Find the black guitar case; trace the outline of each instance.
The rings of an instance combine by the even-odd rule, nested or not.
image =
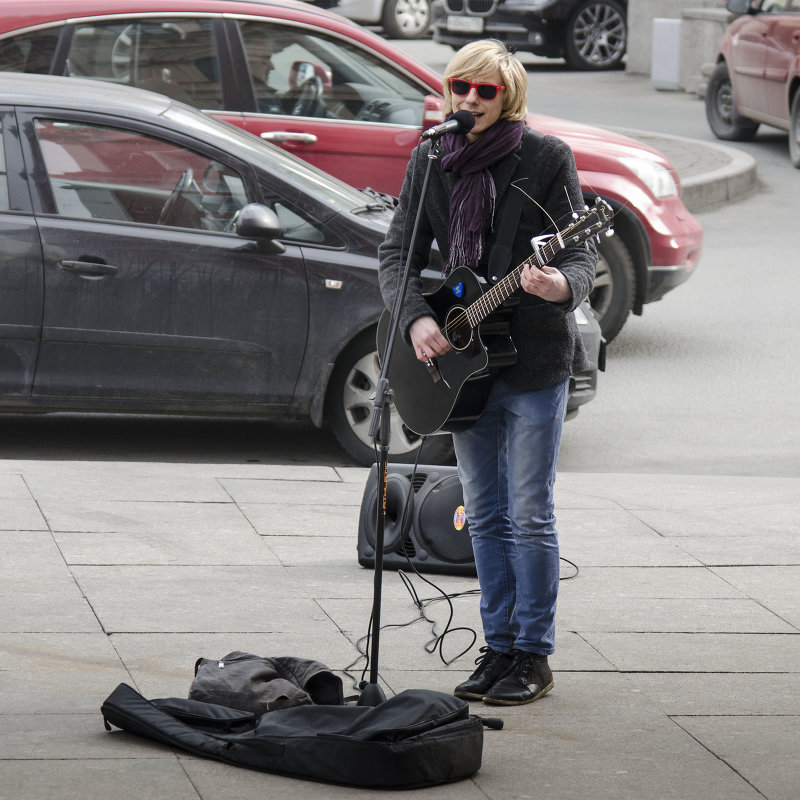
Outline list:
[[[120,684],[100,707],[108,730],[113,725],[129,732],[193,754],[244,767],[299,778],[359,787],[394,789],[412,789],[461,780],[475,774],[482,764],[483,722],[470,714],[467,702],[444,693],[427,690],[407,690],[374,707],[351,705],[303,705],[259,714],[196,700],[179,698],[147,700],[127,684]]]

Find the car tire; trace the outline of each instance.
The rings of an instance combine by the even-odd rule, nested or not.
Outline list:
[[[800,91],[796,91],[791,103],[789,137],[789,152],[792,165],[796,168],[800,169]]]
[[[327,419],[336,438],[344,450],[360,465],[368,466],[375,462],[375,452],[369,433],[373,407],[374,394],[380,370],[374,332],[368,332],[361,335],[345,349],[338,359],[329,386],[327,396]],[[448,435],[430,436],[424,444],[422,438],[405,427],[393,405],[391,411],[389,451],[391,463],[412,463],[416,460],[421,446],[420,463],[431,464],[447,463],[453,456],[452,438]]]
[[[402,39],[415,39],[425,36],[430,29],[431,21],[431,0],[387,0],[384,4],[381,25],[387,38]]]
[[[627,25],[625,8],[614,0],[588,0],[578,6],[567,23],[564,45],[564,56],[568,65],[574,68],[585,70],[609,70],[621,67],[627,44]]]
[[[741,115],[736,108],[733,93],[728,67],[725,62],[719,62],[713,70],[708,82],[705,95],[705,106],[707,120],[712,131],[718,139],[732,141],[749,141],[753,139],[760,124]]]
[[[597,274],[592,292],[589,298],[592,308],[606,342],[611,342],[621,331],[632,309],[636,293],[636,276],[632,257],[624,243],[618,236],[602,238],[598,246],[598,259]]]

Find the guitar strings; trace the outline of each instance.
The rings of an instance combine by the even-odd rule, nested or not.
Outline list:
[[[448,338],[468,335],[489,313],[500,305],[519,288],[522,270],[526,266],[535,264],[540,267],[546,264],[562,249],[566,247],[565,240],[571,238],[573,229],[586,223],[588,217],[583,217],[551,237],[539,246],[539,251],[534,253],[501,281],[451,319],[446,322],[444,331]],[[599,221],[593,224],[599,229],[602,225]],[[559,248],[553,246],[557,241]],[[576,242],[581,240],[576,236]]]

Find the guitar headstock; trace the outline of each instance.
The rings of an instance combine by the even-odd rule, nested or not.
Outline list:
[[[577,219],[560,233],[562,238],[570,243],[579,243],[599,234],[605,230],[609,236],[613,234],[612,226],[614,215],[614,211],[610,204],[604,199],[597,197],[592,207],[586,206]]]

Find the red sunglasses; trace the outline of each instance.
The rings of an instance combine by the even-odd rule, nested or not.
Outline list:
[[[506,90],[505,86],[488,83],[477,83],[455,78],[450,78],[450,87],[453,94],[459,96],[466,96],[472,88],[475,88],[477,95],[484,100],[492,100],[496,97],[498,90]]]

